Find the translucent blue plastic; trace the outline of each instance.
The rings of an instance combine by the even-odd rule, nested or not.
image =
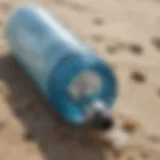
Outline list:
[[[114,75],[107,64],[96,55],[93,50],[89,48],[78,39],[74,35],[68,31],[64,25],[60,23],[54,15],[39,7],[34,5],[27,5],[19,8],[13,11],[10,16],[6,28],[6,37],[8,41],[9,46],[13,54],[17,59],[21,65],[28,74],[37,85],[40,89],[44,95],[49,101],[62,118],[72,124],[82,125],[86,122],[85,113],[85,109],[88,105],[93,99],[101,99],[109,108],[113,105],[116,98],[117,86],[116,79]],[[95,72],[101,78],[102,82],[102,88],[101,92],[80,100],[75,100],[71,98],[67,90],[68,85],[72,82],[73,79],[81,73],[89,70]]]

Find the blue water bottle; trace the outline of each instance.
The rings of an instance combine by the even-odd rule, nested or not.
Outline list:
[[[107,64],[96,55],[93,50],[89,48],[66,29],[66,27],[57,20],[56,16],[50,13],[41,7],[36,5],[29,4],[16,9],[10,14],[6,28],[6,38],[10,49],[18,61],[35,83],[54,108],[64,120],[74,125],[79,125],[92,124],[95,128],[106,129],[113,127],[113,120],[110,111],[116,99],[117,85],[115,76],[112,72]]]

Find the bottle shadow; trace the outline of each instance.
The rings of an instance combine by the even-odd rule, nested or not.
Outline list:
[[[87,160],[91,159],[94,160],[101,160],[105,159],[103,148],[92,140],[89,135],[87,130],[83,128],[74,128],[66,124],[59,118],[55,112],[40,93],[28,76],[24,72],[12,56],[9,54],[0,57],[0,79],[6,83],[10,90],[10,93],[6,100],[9,104],[10,108],[14,114],[23,125],[27,131],[26,135],[23,135],[26,141],[34,141],[38,146],[45,160],[51,160],[55,159],[60,160],[82,160],[80,159]]]

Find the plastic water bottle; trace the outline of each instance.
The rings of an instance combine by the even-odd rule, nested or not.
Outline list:
[[[8,45],[13,54],[24,69],[40,89],[44,95],[49,101],[51,105],[59,114],[62,118],[71,124],[76,125],[83,125],[89,122],[94,122],[94,126],[101,128],[109,128],[113,122],[109,112],[115,102],[117,90],[117,85],[115,76],[105,62],[97,56],[95,52],[84,44],[71,33],[66,28],[63,24],[58,21],[57,17],[40,6],[30,4],[19,7],[10,14],[6,28],[6,38],[8,42]]]

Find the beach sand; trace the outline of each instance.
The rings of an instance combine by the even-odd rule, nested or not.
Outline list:
[[[0,45],[1,49],[0,54],[0,159],[4,160],[95,160],[160,160],[160,76],[159,72],[160,68],[160,0],[37,0],[33,1],[21,0],[0,0]],[[124,114],[137,120],[140,126],[132,136],[132,144],[120,153],[117,153],[107,146],[96,141],[89,137],[84,129],[78,128],[73,128],[63,124],[55,112],[51,113],[49,105],[43,97],[30,79],[10,55],[9,49],[6,44],[4,36],[4,28],[10,11],[26,2],[35,2],[45,7],[56,14],[67,27],[89,46],[95,49],[99,55],[110,64],[117,77],[119,85],[119,94],[114,109],[116,116],[118,122]]]

